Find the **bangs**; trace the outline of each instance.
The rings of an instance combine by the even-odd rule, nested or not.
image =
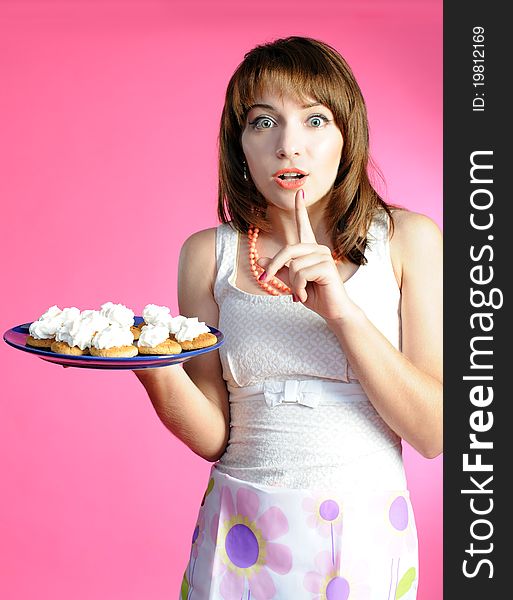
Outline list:
[[[288,95],[300,102],[307,103],[313,101],[318,102],[326,106],[334,112],[338,112],[336,97],[340,97],[343,87],[337,77],[334,78],[333,67],[329,70],[324,56],[324,61],[316,60],[315,56],[303,52],[292,53],[289,48],[288,53],[282,52],[270,57],[268,51],[243,64],[233,79],[232,109],[236,116],[239,126],[243,129],[247,113],[257,100],[265,94],[270,92],[279,96]]]

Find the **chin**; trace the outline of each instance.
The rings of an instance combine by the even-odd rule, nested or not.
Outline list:
[[[266,198],[267,203],[268,207],[272,207],[288,211],[295,210],[295,192],[289,192],[284,193],[281,198],[276,198],[276,196],[270,198]]]

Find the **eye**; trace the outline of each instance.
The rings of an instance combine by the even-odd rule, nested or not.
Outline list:
[[[308,120],[309,123],[312,127],[317,128],[323,127],[325,125],[330,121],[325,115],[321,114],[316,114],[309,117]]]
[[[266,129],[271,128],[275,126],[275,122],[270,118],[265,116],[260,116],[262,117],[258,117],[249,123],[249,125],[253,127],[255,129]]]

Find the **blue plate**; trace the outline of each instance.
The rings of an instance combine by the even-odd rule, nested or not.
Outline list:
[[[33,354],[46,361],[70,367],[117,370],[134,370],[163,367],[185,362],[195,357],[217,349],[224,343],[224,337],[221,331],[209,326],[210,332],[214,334],[218,340],[216,344],[199,350],[187,351],[174,355],[138,355],[132,358],[115,358],[97,357],[88,355],[76,356],[55,353],[49,350],[25,345],[29,332],[30,322],[8,329],[3,335],[4,341],[12,347],[27,353]],[[142,317],[135,317],[135,324],[142,322]]]

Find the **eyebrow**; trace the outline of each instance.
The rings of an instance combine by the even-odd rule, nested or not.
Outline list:
[[[277,112],[277,109],[271,105],[262,103],[258,103],[251,105],[248,110],[248,112],[255,108],[261,108],[271,110]],[[323,105],[319,102],[315,102],[307,104],[301,106],[301,109],[307,109],[312,108],[316,106],[321,106]]]

